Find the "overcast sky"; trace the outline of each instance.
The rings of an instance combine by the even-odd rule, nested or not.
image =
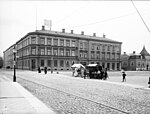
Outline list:
[[[57,31],[62,31],[63,28],[65,28],[67,33],[73,30],[77,34],[81,34],[81,31],[84,31],[85,35],[93,35],[95,32],[97,36],[101,36],[105,34],[107,38],[121,42],[122,42],[122,52],[133,53],[131,52],[136,51],[136,53],[140,53],[144,45],[150,54],[150,33],[145,26],[142,21],[140,17],[136,11],[131,1],[0,1],[0,56],[2,56],[4,51],[13,44],[29,32],[33,32],[37,29],[41,29],[41,27],[44,23],[44,19],[52,20],[52,30]],[[149,29],[150,29],[150,1],[134,1],[135,6],[137,7]]]

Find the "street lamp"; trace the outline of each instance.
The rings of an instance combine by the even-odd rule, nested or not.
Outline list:
[[[53,74],[53,68],[54,64],[53,59],[53,54],[51,57],[51,74]]]
[[[17,52],[15,48],[15,46],[13,50],[14,58],[13,64],[14,66],[14,73],[13,78],[13,82],[16,82],[16,52]]]

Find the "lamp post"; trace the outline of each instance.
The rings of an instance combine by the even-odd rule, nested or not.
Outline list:
[[[53,55],[51,57],[51,74],[53,74],[53,65],[54,67]]]
[[[13,50],[14,58],[14,62],[13,60],[14,64],[13,62],[14,66],[14,73],[13,78],[13,82],[16,82],[16,51],[15,46]]]

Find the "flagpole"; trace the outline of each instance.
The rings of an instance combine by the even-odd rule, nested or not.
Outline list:
[[[36,6],[36,31],[37,29],[37,4]]]
[[[51,32],[52,21],[50,19],[50,30]]]

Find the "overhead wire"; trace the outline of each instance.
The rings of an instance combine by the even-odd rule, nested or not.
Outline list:
[[[67,18],[73,15],[85,7],[88,3],[88,2],[81,7],[76,9],[70,13],[66,16],[61,19],[60,20],[60,21],[55,22],[55,25],[57,25],[63,21],[67,19],[69,19]]]
[[[129,16],[135,14],[135,12],[131,13],[130,13],[123,15],[119,16],[107,19],[106,19],[99,21],[91,23],[84,24],[75,26],[67,27],[64,28],[74,28],[79,27],[88,26],[100,23],[110,21],[121,18]],[[149,9],[148,8],[148,10],[149,10]]]
[[[143,23],[147,29],[150,34],[150,30],[144,20],[142,16],[136,7],[133,1],[134,0],[131,0],[132,3],[136,11],[140,17]]]
[[[91,23],[84,24],[76,26],[68,27],[65,28],[73,28],[77,27],[88,26],[93,25],[99,23],[105,22],[117,19],[128,16],[133,14],[135,13],[132,13],[128,14],[120,16],[107,19],[106,19],[99,21]]]

